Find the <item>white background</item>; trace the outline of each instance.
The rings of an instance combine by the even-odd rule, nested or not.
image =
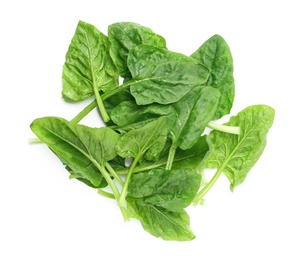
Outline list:
[[[0,58],[1,114],[0,227],[0,260],[17,259],[47,260],[52,259],[136,259],[227,259],[231,260],[274,259],[308,259],[308,209],[307,131],[308,19],[306,1],[293,0],[289,1],[166,1],[114,1],[16,1],[1,1],[0,8]],[[236,87],[236,95],[232,115],[249,105],[264,103],[276,109],[276,118],[268,137],[268,144],[264,153],[243,184],[231,192],[226,178],[222,176],[207,195],[204,206],[188,207],[191,218],[191,226],[197,237],[192,242],[167,242],[153,237],[144,231],[137,221],[123,222],[120,212],[114,202],[98,195],[80,182],[68,179],[68,175],[56,157],[44,145],[28,146],[28,137],[34,137],[28,125],[37,117],[54,115],[72,119],[87,102],[77,105],[66,104],[61,98],[61,71],[67,49],[79,19],[93,24],[105,34],[109,24],[122,21],[136,22],[148,27],[166,38],[169,49],[189,55],[211,36],[217,33],[224,37],[231,49],[234,60]],[[86,119],[90,125],[96,117]]]

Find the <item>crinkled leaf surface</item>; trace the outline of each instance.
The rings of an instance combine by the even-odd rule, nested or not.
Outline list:
[[[190,220],[189,216],[184,209],[174,212],[164,208],[158,207],[152,204],[144,202],[142,199],[137,199],[127,198],[128,204],[128,209],[132,217],[140,220],[142,225],[144,229],[151,234],[156,237],[160,237],[165,240],[186,241],[194,240],[195,236],[190,227]]]
[[[221,94],[218,107],[213,119],[217,119],[222,117],[224,115],[229,114],[233,103],[235,91],[233,72],[233,61],[231,53],[229,47],[226,42],[222,37],[218,35],[214,35],[209,39],[195,52],[190,56],[197,60],[207,68],[210,70],[210,75],[207,84],[208,85],[218,89]]]
[[[166,117],[161,117],[154,121],[147,124],[141,128],[132,130],[122,136],[119,140],[116,146],[119,155],[124,158],[139,158],[140,162],[143,157],[148,160],[157,160],[160,154],[164,147],[167,137],[167,121]]]
[[[111,44],[111,51],[115,63],[119,69],[121,76],[125,78],[131,78],[130,72],[127,66],[127,57],[130,50],[139,45],[143,44],[155,46],[161,48],[166,48],[166,43],[165,39],[161,36],[155,33],[150,29],[135,23],[129,22],[121,22],[112,24],[108,28],[108,36],[110,40]]]
[[[191,240],[195,237],[189,226],[189,216],[183,209],[191,203],[197,192],[200,186],[201,176],[192,170],[186,169],[173,170],[169,171],[162,169],[157,169],[133,175],[128,190],[128,195],[127,199],[132,217],[136,218],[140,220],[145,230],[157,237],[160,237],[166,240],[178,240],[180,241]]]
[[[182,168],[191,169],[195,169],[203,160],[205,156],[209,149],[206,139],[206,136],[201,136],[196,143],[196,144],[189,149],[185,150],[177,149],[173,162],[172,169],[184,169]],[[156,162],[148,161],[144,161],[139,165],[134,168],[134,173],[145,172],[143,171],[148,171],[155,168],[165,168],[167,162],[169,149],[171,145],[169,142],[165,147],[160,158]],[[127,174],[128,168],[123,165],[115,164],[116,170],[121,174]]]
[[[96,28],[92,25],[79,20],[79,22],[66,55],[66,60],[63,67],[62,78],[63,85],[62,86],[62,95],[65,100],[80,101],[94,95],[94,91],[100,91],[101,90],[105,92],[118,86],[118,76],[119,78],[118,70],[114,64],[110,56],[110,43],[107,36],[103,34]]]
[[[102,176],[99,169],[104,166],[104,162],[111,160],[116,157],[117,153],[115,147],[119,137],[119,135],[112,130],[105,127],[101,128],[92,128],[82,125],[76,125],[70,123],[64,119],[56,117],[45,117],[34,120],[31,125],[32,130],[42,142],[46,143],[48,146],[60,159],[72,171],[81,178],[87,180],[95,186],[101,186]]]
[[[118,126],[117,130],[128,131],[134,129],[139,128],[152,121],[157,119],[161,116],[166,116],[169,131],[173,126],[175,122],[177,115],[176,111],[173,107],[169,105],[151,104],[152,105],[138,106],[134,101],[123,101],[116,107],[111,111],[110,116],[113,122]]]
[[[144,172],[133,175],[129,184],[128,192],[129,196],[138,199],[142,198],[144,202],[168,209],[170,211],[178,211],[190,205],[196,194],[200,186],[201,176],[192,169],[180,169],[174,170],[154,169],[148,172]]]
[[[231,183],[231,190],[233,190],[235,186],[241,184],[246,178],[247,174],[257,161],[263,152],[266,145],[266,140],[267,134],[273,123],[275,113],[273,108],[265,105],[257,105],[248,107],[240,112],[237,116],[231,117],[230,121],[225,125],[237,126],[241,126],[241,132],[239,136],[237,135],[229,134],[213,130],[208,137],[211,152],[205,161],[205,166],[209,168],[217,168],[223,172],[227,176]]]
[[[169,104],[177,101],[190,91],[195,87],[201,85],[206,85],[210,71],[204,66],[196,62],[195,59],[188,57],[182,54],[169,51],[168,50],[145,45],[139,45],[130,51],[127,60],[128,67],[132,75],[133,83],[130,88],[132,94],[135,98],[138,105],[144,105],[152,103]]]
[[[211,87],[198,86],[191,91],[187,94],[179,101],[173,105],[178,114],[178,117],[176,122],[170,133],[170,136],[173,141],[173,143],[180,147],[183,150],[191,148],[196,142],[204,131],[205,127],[212,118],[216,110],[220,94],[218,90]]]

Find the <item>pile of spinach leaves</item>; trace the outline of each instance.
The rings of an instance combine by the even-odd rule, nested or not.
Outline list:
[[[47,144],[50,149],[63,163],[70,174],[70,178],[76,179],[97,190],[100,195],[116,200],[125,220],[132,218],[140,220],[144,229],[153,235],[162,239],[184,241],[194,239],[195,235],[190,228],[190,218],[184,209],[192,203],[198,204],[223,172],[231,182],[231,190],[244,181],[249,171],[255,164],[265,148],[267,134],[274,120],[274,110],[266,105],[254,105],[246,108],[231,118],[229,122],[219,126],[212,122],[230,113],[234,98],[233,60],[228,45],[221,36],[215,35],[206,41],[202,46],[189,56],[167,50],[165,39],[148,28],[131,22],[122,22],[113,24],[108,27],[108,37],[91,25],[80,20],[67,52],[62,75],[63,82],[62,95],[65,100],[72,102],[82,101],[94,96],[94,100],[70,121],[59,117],[46,117],[35,119],[30,127],[42,143]],[[102,127],[94,128],[79,123],[96,106],[102,118]],[[217,169],[212,179],[207,184],[202,179],[202,174],[205,168]],[[204,134],[207,127],[214,129],[208,135]]]

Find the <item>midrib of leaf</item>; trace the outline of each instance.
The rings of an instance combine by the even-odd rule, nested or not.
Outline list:
[[[44,126],[40,126],[43,128],[54,135],[54,136],[58,137],[58,138],[74,147],[74,148],[80,152],[85,156],[101,171],[101,169],[102,169],[100,165],[91,155],[86,153],[72,142],[62,137],[56,133],[52,131],[51,131],[47,128]],[[78,139],[84,146],[89,153],[89,151],[87,147],[74,132],[70,129]]]
[[[142,146],[142,150],[140,153],[139,151],[136,157],[142,156],[140,155],[142,154],[152,146],[156,143],[151,141],[153,136],[154,136],[157,131],[151,131],[153,132],[151,134],[149,139],[148,137],[146,143]],[[154,129],[152,130],[156,130],[158,127],[159,129],[158,124],[156,124]],[[148,145],[149,143],[153,143],[152,144]],[[138,146],[139,148],[139,143]],[[158,137],[160,137],[159,135]],[[139,150],[141,150],[140,148]]]
[[[176,226],[180,229],[185,233],[186,233],[186,231],[182,226],[175,222],[167,216],[161,211],[153,205],[152,204],[148,204],[148,206],[152,208],[156,211],[161,215],[175,226]]]
[[[200,96],[203,92],[202,90],[198,95],[198,97],[194,100],[194,104],[185,118],[184,123],[183,123],[177,138],[175,139],[177,140],[174,140],[173,144],[177,146],[179,145],[177,143],[180,136],[183,131],[183,130],[185,127],[187,122],[190,117],[191,114],[195,107],[198,100],[199,100]]]
[[[90,46],[90,42],[88,36],[86,32],[86,29],[84,32],[84,37],[86,38],[88,53],[89,51],[89,57],[90,67],[92,79],[93,83],[92,81],[93,90],[95,94],[96,97],[98,92],[97,87],[96,78],[94,74],[93,57],[92,52]]]
[[[227,156],[222,165],[224,167],[218,167],[222,169],[225,168],[226,164],[230,162],[229,161],[233,158],[233,156],[241,145],[246,139],[258,124],[263,120],[264,116],[253,125],[252,126],[246,134],[245,132],[245,134],[238,144],[235,147],[232,151],[229,156]]]

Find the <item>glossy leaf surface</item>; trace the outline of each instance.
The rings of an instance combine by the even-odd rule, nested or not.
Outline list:
[[[248,107],[240,112],[237,116],[231,117],[230,122],[225,125],[237,126],[241,126],[241,132],[239,136],[216,131],[215,130],[210,133],[208,140],[210,146],[211,152],[205,162],[205,166],[209,168],[219,168],[227,176],[231,184],[231,191],[236,186],[242,183],[245,179],[248,173],[258,160],[262,153],[266,145],[267,138],[267,134],[273,123],[275,111],[271,107],[264,105],[257,105]]]
[[[76,31],[73,37],[66,55],[66,60],[63,67],[62,78],[62,95],[64,99],[74,101],[80,101],[94,95],[96,91],[108,91],[118,86],[118,76],[119,78],[118,70],[114,64],[110,56],[110,43],[107,37],[103,34],[94,26],[83,21],[79,21]]]
[[[46,117],[34,120],[31,126],[32,130],[42,142],[46,143],[48,146],[60,159],[72,171],[81,178],[87,180],[95,186],[101,186],[102,179],[102,175],[100,171],[106,161],[111,160],[116,157],[117,154],[115,148],[119,135],[112,130],[105,127],[101,128],[92,128],[82,125],[71,124],[64,119],[56,117]]]
[[[168,50],[145,45],[140,45],[130,51],[127,62],[133,78],[134,82],[130,87],[132,95],[134,96],[138,105],[144,105],[156,102],[160,104],[169,104],[177,101],[190,91],[197,86],[206,84],[209,74],[209,70],[202,65],[198,64],[195,60],[182,54],[169,51]]]
[[[178,114],[177,120],[170,134],[171,140],[172,138],[174,144],[178,146],[183,150],[191,148],[196,142],[204,131],[205,127],[212,118],[216,110],[220,94],[219,91],[211,87],[198,86],[191,91],[187,94],[179,101],[173,105]]]
[[[165,48],[166,44],[165,39],[161,36],[155,33],[150,29],[136,23],[128,22],[122,22],[109,25],[108,30],[108,36],[111,42],[111,46],[112,56],[114,60],[116,65],[119,69],[121,76],[125,78],[130,78],[131,76],[130,72],[127,66],[127,59],[129,51],[135,47],[141,44],[151,45],[157,47],[161,48]]]
[[[221,95],[219,101],[218,107],[213,119],[218,119],[225,115],[230,113],[234,99],[235,91],[233,72],[233,59],[229,47],[226,42],[222,37],[218,35],[214,35],[209,39],[195,52],[190,56],[197,60],[207,68],[210,70],[210,75],[208,80],[207,85],[216,88],[220,91]]]

